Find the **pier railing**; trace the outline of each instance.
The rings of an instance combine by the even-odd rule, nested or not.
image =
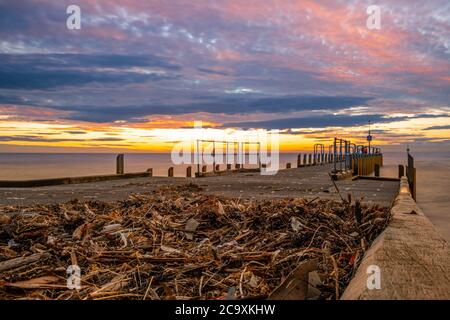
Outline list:
[[[380,168],[383,164],[383,156],[380,148],[361,145],[357,145],[348,140],[334,137],[334,144],[329,146],[329,150],[332,150],[333,154],[333,176],[351,171],[353,175],[357,175],[364,176],[374,174],[379,177],[380,172]]]
[[[260,170],[262,166],[261,157],[261,142],[255,141],[224,141],[214,140],[196,139],[196,150],[195,150],[197,170],[196,175],[198,177],[203,175],[206,171],[206,166],[203,165],[203,161],[205,154],[205,147],[201,144],[206,143],[212,145],[212,149],[211,156],[213,160],[213,173],[220,172],[220,164],[216,164],[216,157],[218,156],[224,160],[226,171],[231,171],[233,163],[235,166],[235,170],[244,169],[246,158],[246,147],[255,146],[256,149],[253,155],[256,160],[255,164]],[[218,145],[222,147],[221,152],[216,152],[216,146]],[[248,155],[250,158],[251,154],[249,149]],[[225,150],[222,149],[225,145]]]

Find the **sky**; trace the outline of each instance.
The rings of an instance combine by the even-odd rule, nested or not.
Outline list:
[[[450,4],[449,0],[341,1],[238,0],[141,1],[137,0],[115,1],[72,0],[68,1],[34,0],[0,0],[0,152],[62,152],[169,151],[175,141],[190,135],[195,121],[202,121],[204,136],[215,137],[225,133],[280,129],[281,151],[304,150],[319,142],[327,144],[336,136],[364,144],[370,120],[375,145],[389,147],[406,145],[436,149],[450,149]],[[70,15],[65,10],[73,3],[81,8],[81,29],[67,29],[66,21]],[[367,28],[367,7],[379,5],[381,26],[379,30]]]

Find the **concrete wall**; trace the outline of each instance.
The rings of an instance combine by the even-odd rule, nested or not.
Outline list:
[[[441,237],[411,196],[406,178],[402,178],[400,185],[400,191],[391,210],[392,214],[392,219],[389,225],[375,241],[372,246],[366,253],[354,277],[340,299],[346,300],[401,299],[450,299],[450,251],[448,243]],[[369,290],[367,286],[367,279],[372,273],[367,274],[368,266],[375,265],[380,268],[381,282],[381,288]]]
[[[0,180],[0,188],[26,188],[35,187],[50,186],[70,184],[74,184],[95,182],[116,180],[147,177],[152,177],[152,169],[150,169],[146,172],[130,173],[111,175],[101,175],[93,176],[75,177],[53,178],[49,179],[29,180]]]

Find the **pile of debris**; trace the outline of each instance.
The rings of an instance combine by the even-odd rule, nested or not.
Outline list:
[[[389,209],[376,206],[366,207],[351,199],[341,202],[322,200],[287,199],[260,201],[225,198],[202,194],[197,186],[191,184],[180,187],[167,187],[147,195],[135,195],[126,200],[112,203],[71,201],[63,204],[0,208],[0,299],[213,299],[292,298],[283,291],[283,280],[306,272],[298,269],[307,264],[307,290],[302,298],[323,299],[337,299],[344,290],[368,246],[385,227],[389,219]]]

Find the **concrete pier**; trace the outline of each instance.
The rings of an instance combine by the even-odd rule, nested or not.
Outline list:
[[[150,177],[147,172],[145,177],[133,179],[74,184],[56,186],[25,188],[21,189],[15,188],[0,188],[0,205],[15,204],[44,203],[51,203],[67,201],[76,198],[83,200],[94,199],[106,201],[123,200],[133,193],[143,193],[152,191],[164,185],[180,185],[189,182],[198,184],[205,192],[223,196],[262,199],[275,198],[295,198],[300,197],[310,199],[319,197],[325,199],[334,199],[340,201],[340,196],[329,176],[334,164],[325,164],[321,166],[311,166],[286,170],[281,170],[273,176],[265,176],[256,171],[239,172],[221,175],[208,176],[201,178],[171,177]],[[389,206],[397,194],[399,181],[352,180],[348,179],[336,181],[336,185],[341,195],[346,197],[349,192],[355,198],[364,197],[363,201],[367,203],[375,203]]]
[[[392,218],[388,226],[375,241],[365,255],[354,277],[342,296],[343,300],[393,300],[450,299],[450,249],[448,244],[440,235],[412,198],[406,177],[403,177],[399,189],[399,193],[391,210]],[[380,288],[367,288],[368,270],[372,270],[374,265],[380,271]]]

